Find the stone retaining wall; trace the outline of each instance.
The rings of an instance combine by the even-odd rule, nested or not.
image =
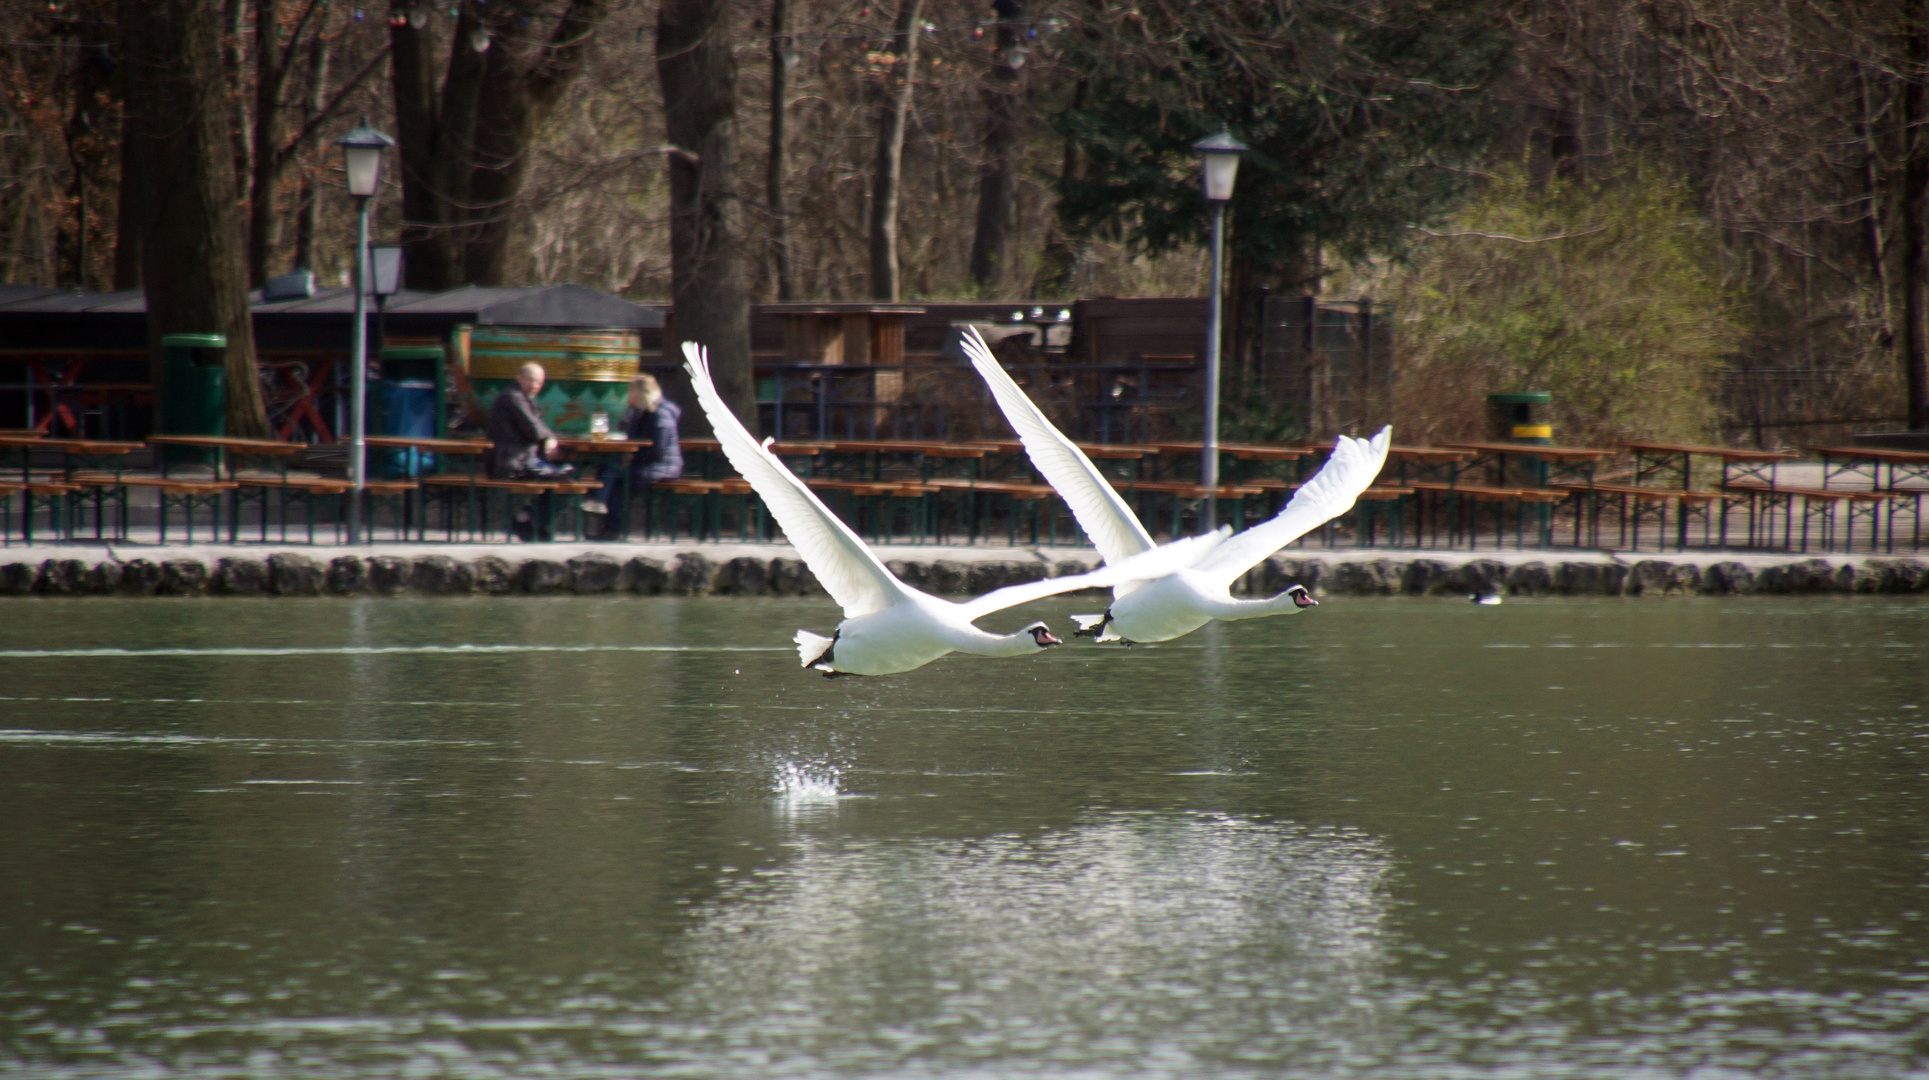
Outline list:
[[[616,592],[656,595],[821,595],[814,575],[797,559],[742,556],[719,561],[692,552],[667,560],[585,553],[563,561],[539,558],[509,560],[491,554],[464,561],[445,554],[341,556],[325,563],[300,553],[286,552],[260,557],[130,559],[93,562],[76,558],[0,562],[0,595],[329,596],[590,594]],[[1759,567],[1732,561],[1704,565],[1651,560],[1628,562],[1581,561],[1508,563],[1481,559],[1458,565],[1431,559],[1320,559],[1276,555],[1248,574],[1239,591],[1269,596],[1295,581],[1322,595],[1461,595],[1490,591],[1513,595],[1691,595],[1841,593],[1911,593],[1929,590],[1929,565],[1914,559],[1876,559],[1836,562],[1817,558]],[[909,584],[933,593],[974,595],[1007,585],[1088,570],[1086,561],[968,561],[890,561],[891,570]]]

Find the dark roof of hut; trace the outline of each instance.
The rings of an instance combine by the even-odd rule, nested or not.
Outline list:
[[[526,287],[469,286],[438,293],[405,290],[388,298],[384,307],[388,318],[431,319],[439,322],[559,328],[658,328],[663,325],[665,306],[639,304],[572,283]],[[263,302],[256,297],[251,309],[257,314],[350,314],[355,300],[351,288],[319,290],[311,297]]]
[[[575,284],[519,287],[466,287],[439,293],[404,291],[386,299],[381,317],[390,336],[442,336],[461,323],[547,328],[655,329],[663,327],[667,305],[635,303]],[[0,284],[0,350],[145,350],[145,295],[140,289],[106,293]],[[352,288],[320,289],[311,296],[263,302],[258,292],[250,296],[258,348],[268,351],[337,351],[348,348],[354,305]]]

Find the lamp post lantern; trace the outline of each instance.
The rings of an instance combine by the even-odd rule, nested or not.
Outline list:
[[[365,492],[366,346],[367,300],[370,290],[368,229],[369,203],[378,190],[383,152],[396,144],[390,137],[370,127],[364,117],[360,126],[339,140],[349,192],[357,200],[358,222],[354,280],[355,308],[350,350],[351,385],[350,420],[351,435],[348,466],[352,487],[348,519],[349,543],[359,543],[362,506]]]
[[[1218,133],[1194,144],[1192,150],[1201,155],[1204,195],[1213,212],[1210,246],[1210,297],[1206,347],[1201,466],[1201,484],[1207,492],[1200,530],[1206,533],[1217,527],[1216,490],[1218,486],[1218,434],[1221,354],[1224,224],[1225,208],[1232,195],[1239,159],[1250,149],[1223,129]]]

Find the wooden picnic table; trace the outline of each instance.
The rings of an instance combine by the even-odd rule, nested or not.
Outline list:
[[[1315,447],[1269,444],[1219,443],[1220,454],[1242,460],[1265,461],[1297,460],[1317,451]],[[1162,454],[1183,455],[1197,455],[1203,451],[1203,442],[1160,442],[1141,445]]]
[[[265,439],[200,435],[149,435],[146,440],[148,444],[217,449],[231,449],[240,453],[270,456],[288,455],[306,449],[307,444]]]
[[[1457,479],[1460,466],[1475,456],[1473,451],[1435,447],[1400,446],[1396,445],[1388,447],[1388,460],[1394,464],[1393,475],[1388,485],[1405,487],[1417,480],[1427,480],[1442,477],[1451,482]],[[1409,477],[1410,469],[1415,475]]]
[[[107,455],[129,453],[142,448],[143,443],[100,440],[56,438],[33,434],[0,434],[0,448],[49,449],[64,453],[78,453]]]
[[[1821,519],[1825,548],[1832,549],[1837,505],[1847,504],[1849,519],[1844,529],[1849,549],[1853,550],[1855,520],[1861,516],[1871,522],[1871,551],[1877,542],[1882,510],[1899,495],[1895,492],[1860,489],[1839,489],[1779,486],[1757,482],[1737,482],[1725,485],[1724,492],[1731,498],[1747,498],[1750,508],[1750,543],[1755,542],[1757,516],[1753,509],[1758,498],[1770,514],[1779,506],[1784,512],[1783,545],[1793,543],[1794,500],[1799,497],[1803,502],[1800,550],[1806,553],[1811,519]],[[1767,535],[1772,538],[1773,524],[1771,519],[1766,525]]]
[[[1311,448],[1256,444],[1221,444],[1221,452],[1238,460],[1257,461],[1296,461],[1314,452]]]
[[[929,440],[835,440],[825,443],[806,444],[822,447],[826,454],[858,459],[854,469],[860,472],[869,471],[868,483],[891,482],[882,474],[884,459],[891,456],[914,457],[920,482],[930,479],[934,459],[945,459],[965,463],[969,476],[976,478],[979,472],[979,461],[995,451],[984,443],[964,443]]]
[[[1797,455],[1784,451],[1768,451],[1700,444],[1682,444],[1641,441],[1627,441],[1622,444],[1625,449],[1682,454],[1694,454],[1746,460],[1789,460]]]
[[[152,435],[147,438],[147,444],[160,448],[173,447],[188,449],[211,450],[215,452],[214,477],[219,480],[225,472],[227,480],[234,480],[233,457],[275,458],[280,467],[280,473],[285,479],[289,457],[308,448],[306,444],[250,438],[202,435]],[[161,476],[168,477],[168,454],[157,454]]]
[[[1824,488],[1837,476],[1861,476],[1866,468],[1871,488],[1876,490],[1913,491],[1921,489],[1903,487],[1904,482],[1913,480],[1929,484],[1929,452],[1899,450],[1877,447],[1828,447],[1804,447],[1804,449],[1822,458]],[[1889,478],[1886,484],[1882,482],[1882,468],[1888,466]],[[1831,466],[1835,459],[1845,462],[1839,469]]]
[[[142,443],[98,440],[51,438],[35,435],[0,435],[0,451],[13,451],[19,454],[21,465],[21,479],[23,483],[31,482],[31,461],[34,450],[51,451],[60,455],[62,463],[60,470],[63,477],[70,475],[77,465],[83,465],[86,460],[102,460],[113,459],[114,469],[117,473],[120,467],[119,458],[144,448]]]
[[[983,458],[991,449],[983,444],[896,440],[841,440],[815,446],[827,445],[832,452],[843,454],[910,454],[941,457],[964,458]]]
[[[1390,459],[1421,464],[1451,464],[1466,461],[1474,456],[1473,451],[1438,447],[1423,447],[1394,445],[1389,447],[1387,455]]]
[[[588,446],[593,442],[597,445],[624,444],[635,450],[655,446],[653,439],[626,440],[592,440],[586,437],[573,437],[559,437],[559,445],[571,445],[578,442]],[[685,453],[715,453],[721,451],[721,442],[715,439],[687,438],[679,437],[679,449]],[[783,453],[800,453],[807,452],[802,448],[815,447],[820,451],[832,444],[819,442],[801,441],[779,441],[774,445],[786,448]],[[491,444],[484,442],[477,444],[486,448]]]
[[[1470,451],[1476,456],[1469,466],[1475,468],[1483,457],[1493,459],[1496,483],[1506,484],[1506,463],[1510,457],[1528,458],[1532,463],[1534,485],[1544,487],[1552,481],[1576,476],[1591,484],[1595,465],[1600,461],[1618,454],[1619,449],[1576,447],[1512,443],[1444,441],[1441,446]]]
[[[1469,541],[1476,541],[1479,522],[1478,503],[1495,506],[1494,521],[1496,544],[1501,544],[1505,506],[1524,504],[1535,509],[1537,546],[1544,549],[1551,546],[1552,506],[1567,499],[1566,492],[1554,489],[1530,486],[1465,484],[1456,479],[1449,481],[1414,481],[1406,487],[1416,494],[1416,509],[1419,513],[1418,529],[1423,536],[1426,530],[1426,502],[1419,497],[1428,493],[1446,504],[1446,530],[1450,547],[1459,530],[1460,504],[1465,499],[1469,504],[1467,519]],[[1516,548],[1521,548],[1528,516],[1523,507],[1516,512]]]
[[[426,452],[466,455],[482,455],[494,446],[490,441],[479,439],[458,439],[388,435],[367,435],[363,440],[366,447],[382,449],[414,449]],[[347,443],[331,444],[346,449]]]
[[[1095,460],[1136,460],[1159,453],[1158,448],[1148,444],[1076,443],[1077,447],[1089,457]],[[1020,440],[980,440],[968,445],[981,446],[999,454],[1016,454],[1025,452],[1023,444]]]
[[[1755,450],[1699,444],[1687,444],[1647,441],[1628,441],[1621,445],[1635,456],[1635,478],[1638,483],[1658,472],[1666,471],[1677,475],[1681,490],[1692,489],[1692,458],[1696,455],[1718,457],[1722,460],[1722,485],[1742,481],[1764,482],[1774,486],[1774,465],[1795,459],[1797,455],[1788,452]]]
[[[363,440],[365,449],[407,451],[423,454],[437,454],[449,458],[465,458],[462,471],[473,481],[478,471],[479,458],[493,448],[493,443],[483,439],[454,439],[438,437],[391,435],[367,435]],[[430,472],[426,467],[418,472],[412,462],[408,470],[411,477]],[[364,490],[368,490],[372,479],[367,474],[367,466],[364,462]],[[350,448],[347,443],[328,444],[345,452]]]
[[[652,440],[602,439],[572,436],[559,436],[557,441],[560,446],[571,451],[599,454],[631,453],[654,445]]]
[[[1617,449],[1556,446],[1518,443],[1503,443],[1446,441],[1439,444],[1446,448],[1473,451],[1476,455],[1529,456],[1565,463],[1592,463],[1617,454]]]

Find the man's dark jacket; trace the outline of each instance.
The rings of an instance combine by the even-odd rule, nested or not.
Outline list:
[[[505,479],[540,471],[543,465],[542,442],[555,436],[542,419],[540,413],[519,384],[512,384],[498,394],[492,405],[484,434],[494,445],[488,456],[487,467],[490,477]]]

